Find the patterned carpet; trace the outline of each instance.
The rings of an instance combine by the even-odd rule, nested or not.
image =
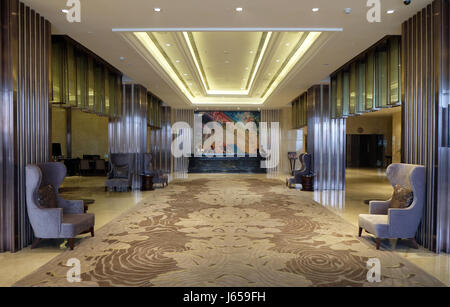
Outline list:
[[[377,251],[370,241],[357,238],[357,229],[327,209],[303,196],[302,192],[288,189],[280,181],[267,179],[263,176],[230,175],[226,176],[213,176],[209,179],[194,179],[174,182],[165,189],[155,191],[141,203],[115,220],[98,230],[94,238],[86,237],[79,240],[73,251],[68,250],[19,282],[15,286],[443,286],[440,282],[403,258],[388,251]],[[70,283],[66,282],[67,262],[71,258],[81,259],[82,283]],[[382,279],[380,283],[368,283],[366,261],[370,258],[379,258],[382,266]]]

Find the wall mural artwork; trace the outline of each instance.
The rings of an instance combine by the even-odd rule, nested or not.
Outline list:
[[[223,148],[225,152],[233,152],[236,154],[250,154],[250,148],[258,148],[259,143],[258,140],[258,132],[260,120],[260,112],[256,111],[197,111],[195,115],[202,115],[202,125],[204,130],[206,124],[213,122],[217,122],[223,127]],[[227,132],[227,123],[234,124],[234,142],[229,140],[226,136]],[[216,144],[211,144],[210,148],[202,148],[201,151],[206,154],[209,152],[214,152]],[[206,140],[211,137],[212,134],[207,134],[203,133],[203,144],[207,144]],[[245,142],[240,143],[238,140],[238,136],[241,132],[245,137]],[[256,138],[249,137],[253,134]]]

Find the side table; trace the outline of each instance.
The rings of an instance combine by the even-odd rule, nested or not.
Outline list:
[[[152,175],[141,174],[141,191],[152,191],[154,190],[153,185],[153,180],[154,176]]]
[[[315,176],[313,175],[305,175],[301,177],[302,185],[302,191],[314,191],[314,180]]]

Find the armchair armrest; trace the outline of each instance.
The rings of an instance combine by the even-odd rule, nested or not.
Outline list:
[[[390,204],[391,199],[386,201],[370,201],[369,204],[369,214],[373,214],[384,215],[388,214],[388,211]]]
[[[41,238],[56,238],[60,234],[63,212],[63,208],[37,208],[32,210],[29,213],[30,220],[36,237]]]
[[[410,206],[409,208],[403,208],[399,209],[395,208],[388,209],[389,221],[389,226],[391,235],[400,238],[412,238],[415,236],[420,220],[416,215],[421,213],[413,210]]]
[[[82,200],[67,200],[62,198],[58,196],[58,207],[63,209],[64,214],[80,214],[84,213],[84,209],[83,202]]]

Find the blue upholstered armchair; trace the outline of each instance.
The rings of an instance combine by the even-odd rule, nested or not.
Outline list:
[[[299,157],[299,162],[300,160],[301,165],[300,169],[293,172],[293,177],[287,179],[286,181],[286,185],[290,187],[291,187],[296,184],[302,184],[302,176],[311,175],[312,173],[312,158],[311,154],[306,153],[302,153]]]
[[[311,166],[312,162],[312,158],[311,154],[305,153],[304,153],[300,155],[299,159],[302,165],[302,166],[299,171],[294,171],[295,182],[299,184],[300,183],[302,183],[302,176],[309,175],[311,175],[312,171],[312,167]]]
[[[110,155],[110,160],[111,168],[107,175],[107,179],[105,183],[105,190],[114,191],[126,192],[132,188],[132,184],[134,159],[134,155],[127,153],[114,153]]]
[[[361,236],[363,229],[372,234],[376,237],[376,248],[379,249],[382,238],[399,239],[411,239],[416,249],[418,246],[415,240],[415,235],[422,218],[425,199],[425,189],[426,183],[425,168],[419,165],[403,164],[391,164],[387,169],[387,178],[393,186],[398,185],[409,188],[413,191],[413,200],[410,206],[406,208],[390,208],[390,204],[391,200],[383,201],[371,201],[369,205],[369,214],[359,214],[359,236]]]
[[[63,163],[53,162],[26,166],[26,201],[29,220],[33,229],[35,238],[31,248],[35,248],[41,239],[60,238],[68,239],[69,246],[72,250],[74,246],[74,237],[79,234],[89,232],[94,236],[94,228],[95,218],[93,214],[84,213],[83,201],[79,200],[65,200],[58,194],[58,190],[66,175],[66,168]],[[52,186],[56,195],[56,207],[46,207],[41,204],[39,200],[38,193],[39,189],[50,185]]]

